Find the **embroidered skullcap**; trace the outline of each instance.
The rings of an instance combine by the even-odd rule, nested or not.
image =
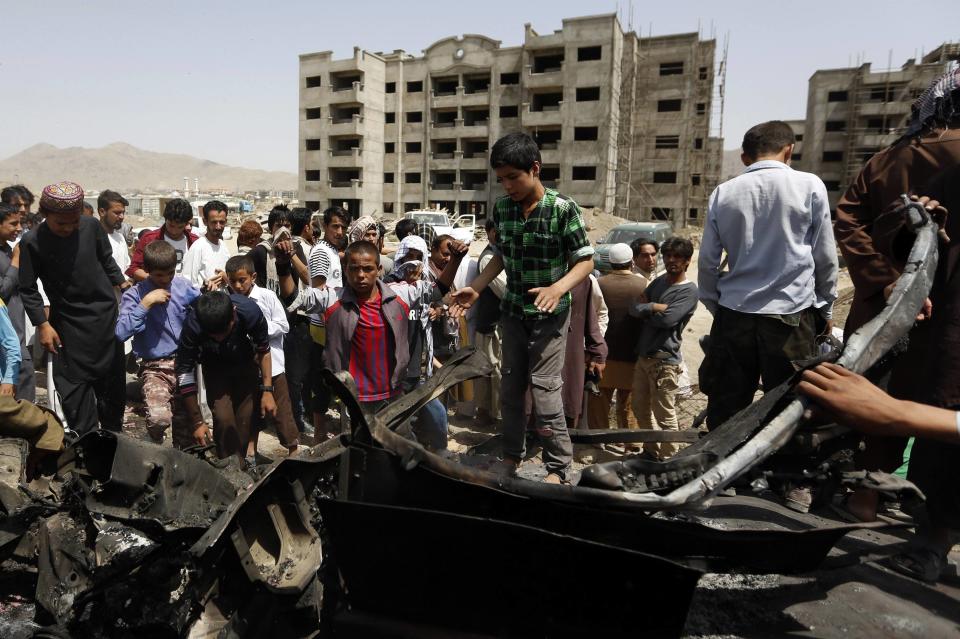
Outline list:
[[[39,202],[39,209],[47,213],[82,212],[84,199],[84,192],[81,186],[75,183],[67,181],[63,181],[44,187]]]

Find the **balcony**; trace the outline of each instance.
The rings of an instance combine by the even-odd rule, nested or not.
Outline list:
[[[329,193],[331,197],[341,197],[347,199],[356,199],[361,197],[363,183],[361,179],[349,179],[351,180],[334,179],[328,180]]]
[[[562,104],[555,108],[545,109],[537,111],[530,109],[521,109],[522,126],[527,127],[556,126],[562,124],[562,116],[560,112]]]
[[[328,165],[332,167],[354,167],[361,163],[362,148],[353,148],[345,150],[341,149],[337,150],[330,150],[329,153]]]
[[[544,67],[542,71],[537,71],[534,66],[529,66],[526,70],[526,76],[524,83],[527,88],[541,88],[557,86],[562,83],[562,79],[563,65],[561,64],[554,66]]]
[[[903,101],[895,101],[893,102],[866,102],[857,104],[857,111],[860,115],[869,116],[896,115],[904,115],[910,113],[911,103]]]
[[[363,135],[363,116],[359,114],[354,114],[347,117],[340,117],[328,116],[328,128],[327,133],[334,135]]]

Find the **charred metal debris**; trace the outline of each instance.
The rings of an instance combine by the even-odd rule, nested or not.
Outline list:
[[[342,435],[250,476],[238,464],[218,462],[203,450],[179,451],[104,430],[90,433],[67,447],[50,482],[25,484],[26,441],[0,439],[0,575],[8,593],[1,630],[8,636],[116,637],[509,636],[633,636],[640,617],[651,636],[679,636],[698,578],[705,572],[797,573],[816,569],[839,538],[861,525],[816,525],[766,498],[717,496],[734,483],[760,492],[774,482],[807,481],[824,494],[840,485],[862,482],[894,492],[916,488],[881,475],[849,473],[849,454],[858,439],[843,427],[811,424],[791,380],[704,437],[684,432],[678,439],[693,443],[665,463],[632,458],[585,467],[572,485],[554,485],[499,475],[470,462],[437,455],[414,442],[407,423],[422,405],[461,381],[490,373],[484,355],[466,348],[424,385],[371,416],[362,412],[348,378],[326,375],[350,416]],[[929,290],[937,262],[937,229],[920,206],[906,204],[900,212],[917,235],[907,266],[884,310],[829,358],[879,379]],[[649,431],[574,432],[580,442],[650,440]],[[469,568],[443,555],[451,539],[470,549]],[[496,450],[496,441],[476,449],[476,455]]]

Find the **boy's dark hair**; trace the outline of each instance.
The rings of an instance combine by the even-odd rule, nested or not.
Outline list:
[[[310,222],[312,213],[308,208],[302,207],[296,207],[289,210],[288,218],[291,225],[291,233],[296,236],[301,235],[303,231]]]
[[[346,250],[344,256],[344,261],[348,263],[352,255],[367,255],[375,257],[376,264],[380,265],[380,254],[378,248],[371,242],[364,240],[359,240],[349,245]]]
[[[234,310],[232,301],[229,295],[221,291],[203,293],[196,301],[195,311],[198,322],[202,330],[209,334],[217,334],[225,332],[228,328],[234,316]]]
[[[770,121],[753,126],[745,133],[742,144],[742,152],[750,158],[755,159],[763,155],[776,153],[785,147],[795,143],[795,134],[789,125],[782,121]]]
[[[229,209],[226,204],[218,200],[209,200],[202,208],[202,215],[205,220],[208,218],[210,212],[216,211],[219,212],[229,213]]]
[[[84,201],[83,206],[84,210],[87,211],[91,211],[91,215],[94,211],[94,210],[93,206],[88,202]]]
[[[412,218],[403,218],[397,222],[395,229],[395,233],[398,239],[402,240],[405,237],[415,233],[416,223]]]
[[[176,251],[167,241],[153,241],[144,248],[143,256],[144,262],[144,268],[148,273],[154,271],[171,271],[176,269],[177,263],[177,258]]]
[[[442,234],[433,238],[430,246],[432,252],[438,252],[440,248],[445,241],[452,240],[452,236],[446,234]]]
[[[382,248],[385,240],[384,240],[386,232],[386,227],[382,223],[378,221],[376,225],[377,228],[378,238],[377,242],[378,248]]]
[[[650,245],[654,247],[655,253],[659,253],[660,249],[658,244],[655,240],[647,238],[639,238],[634,240],[630,243],[630,247],[633,252],[634,259],[640,255],[640,248],[645,245]]]
[[[15,206],[4,202],[0,204],[0,223],[4,222],[9,217],[15,214],[19,215],[18,207]]]
[[[665,240],[661,246],[661,252],[666,256],[667,254],[674,255],[687,259],[691,259],[694,252],[694,248],[692,243],[689,239],[674,236]]]
[[[272,231],[276,225],[289,220],[289,216],[290,210],[286,205],[282,204],[272,208],[268,215],[267,226],[268,230]]]
[[[21,195],[17,185],[5,187],[0,191],[0,203],[7,205],[14,205],[15,200],[21,199]]]
[[[484,229],[488,232],[492,230],[496,230],[496,222],[491,218],[487,218],[484,223]]]
[[[105,190],[97,197],[97,208],[103,210],[107,209],[111,204],[116,203],[122,204],[125,207],[129,206],[129,201],[119,193],[111,190]]]
[[[24,184],[14,185],[14,187],[19,193],[25,204],[29,207],[33,204],[35,199],[33,194]]]
[[[337,217],[346,224],[350,223],[350,216],[342,207],[336,206],[332,206],[323,211],[323,223],[325,227],[332,222],[334,217]]]
[[[530,172],[534,164],[542,162],[539,148],[531,136],[523,132],[514,132],[501,137],[494,145],[491,151],[490,164],[494,169],[506,166],[510,166],[526,172]]]
[[[169,201],[166,205],[163,216],[165,220],[177,223],[187,224],[193,219],[193,210],[190,204],[187,200],[180,198]]]
[[[256,268],[253,259],[247,254],[243,255],[237,255],[228,259],[225,265],[225,270],[228,274],[235,273],[241,270],[246,271],[248,275],[252,275],[256,273]]]

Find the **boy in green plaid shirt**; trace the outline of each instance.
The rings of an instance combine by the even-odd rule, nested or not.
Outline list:
[[[535,141],[526,133],[511,133],[497,141],[492,150],[490,163],[507,194],[495,203],[493,218],[497,226],[497,243],[494,257],[470,285],[454,293],[454,313],[461,313],[478,299],[479,294],[502,270],[506,270],[507,284],[501,305],[502,350],[503,354],[501,391],[504,463],[514,472],[524,456],[526,427],[524,399],[527,388],[531,390],[535,415],[535,429],[541,440],[548,483],[563,482],[572,459],[572,447],[565,423],[561,393],[561,373],[569,323],[570,291],[593,270],[593,250],[587,238],[580,209],[573,200],[543,186],[540,180],[541,156]]]

